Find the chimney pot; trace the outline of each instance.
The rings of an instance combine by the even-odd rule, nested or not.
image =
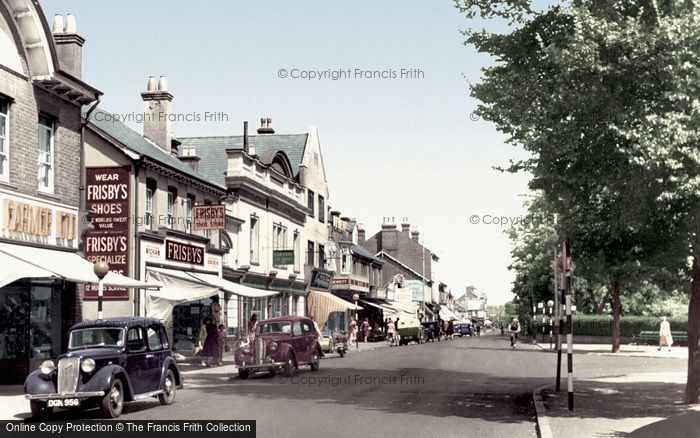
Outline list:
[[[54,34],[59,33],[63,33],[65,28],[63,15],[59,14],[55,14],[52,26],[52,33]]]
[[[73,34],[77,33],[77,27],[75,15],[71,13],[69,13],[66,17],[65,29],[65,33],[69,34]]]
[[[149,76],[147,87],[147,91],[151,92],[152,91],[156,91],[156,81],[155,76]]]
[[[167,80],[165,76],[160,76],[158,84],[158,91],[167,92]]]
[[[275,132],[273,128],[271,126],[272,119],[270,118],[264,118],[264,117],[260,119],[261,121],[261,125],[259,129],[258,127],[257,133],[260,134],[274,134]]]

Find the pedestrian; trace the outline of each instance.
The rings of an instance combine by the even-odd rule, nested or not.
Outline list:
[[[225,349],[226,343],[226,336],[227,338],[226,328],[224,324],[219,324],[218,329],[218,337],[219,355],[219,359],[218,364],[223,365],[222,361]]]
[[[476,330],[477,336],[480,336],[481,332],[481,323],[479,322],[477,322],[476,326]]]
[[[520,324],[517,318],[513,318],[513,319],[510,324],[509,331],[510,329],[510,334],[511,348],[515,348],[517,341],[519,331],[520,332],[521,328]]]
[[[349,329],[348,338],[350,343],[352,344],[357,342],[357,322],[353,319],[352,318],[349,324]]]
[[[365,318],[362,323],[360,329],[363,338],[363,342],[367,342],[367,340],[369,332],[369,323],[367,318]]]
[[[214,316],[210,314],[205,320],[206,339],[205,340],[202,351],[202,355],[205,359],[205,364],[210,367],[219,363],[219,344],[218,340],[219,336],[219,329],[216,323]]]
[[[257,314],[253,314],[249,320],[247,329],[248,331],[248,338],[249,342],[253,342],[255,338],[255,332],[258,320],[257,319]]]
[[[661,316],[660,320],[659,341],[659,345],[658,349],[660,352],[663,346],[667,346],[669,351],[671,351],[671,347],[673,343],[673,340],[671,332],[670,324],[667,320],[666,316]]]
[[[394,345],[394,339],[396,334],[395,327],[394,323],[391,320],[387,319],[387,332],[386,339],[390,345]]]
[[[447,323],[446,332],[446,338],[452,340],[453,340],[454,334],[454,325],[453,320],[451,320]]]

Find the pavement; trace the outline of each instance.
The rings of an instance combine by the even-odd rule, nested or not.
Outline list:
[[[574,350],[576,354],[625,357],[645,357],[657,365],[659,372],[636,372],[574,380],[574,409],[569,412],[566,373],[566,351],[564,347],[560,392],[556,392],[554,384],[536,388],[533,392],[540,438],[565,437],[569,438],[588,437],[632,437],[636,438],[653,437],[700,437],[700,405],[690,406],[682,404],[684,390],[688,372],[666,372],[663,367],[670,359],[688,359],[688,347],[673,347],[670,352],[666,348],[660,351],[654,346],[622,345],[619,353],[611,353],[609,345],[575,345]],[[548,344],[540,346],[544,351],[551,351]]]
[[[223,375],[231,377],[237,376],[237,368],[234,363],[233,357],[230,353],[225,355],[222,366],[205,367],[201,365],[201,361],[193,358],[186,358],[178,363],[182,374],[185,378],[184,383],[185,388],[194,388],[200,385],[200,380],[205,379],[209,376],[218,375]],[[29,402],[25,399],[24,394],[23,385],[0,385],[0,421],[7,420],[15,420],[29,417]],[[389,347],[388,343],[384,342],[368,343],[359,342],[359,345],[349,347],[348,353],[352,354]],[[328,356],[337,356],[337,354],[331,354]]]

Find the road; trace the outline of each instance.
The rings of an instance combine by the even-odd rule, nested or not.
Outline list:
[[[320,372],[312,372],[305,366],[292,378],[261,376],[242,381],[216,369],[189,377],[186,389],[179,391],[174,405],[160,407],[156,401],[139,402],[126,405],[121,419],[257,419],[258,437],[290,436],[295,437],[340,436],[437,437],[537,437],[536,422],[531,394],[534,388],[553,381],[556,356],[533,345],[519,344],[517,349],[512,350],[507,339],[497,334],[476,338],[457,338],[453,341],[377,349],[350,354],[343,358],[332,356],[322,360]],[[675,359],[658,359],[577,354],[575,358],[576,377],[611,376],[632,372],[657,371],[660,366],[682,371],[687,361]],[[96,411],[79,414],[84,418],[98,418]]]

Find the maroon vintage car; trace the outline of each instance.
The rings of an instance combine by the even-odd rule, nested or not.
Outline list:
[[[241,343],[236,349],[234,355],[240,378],[247,379],[251,373],[266,372],[274,373],[279,371],[289,376],[301,365],[310,365],[312,371],[318,371],[322,353],[313,323],[309,318],[303,317],[288,316],[269,319],[257,323],[255,339],[251,342]]]

